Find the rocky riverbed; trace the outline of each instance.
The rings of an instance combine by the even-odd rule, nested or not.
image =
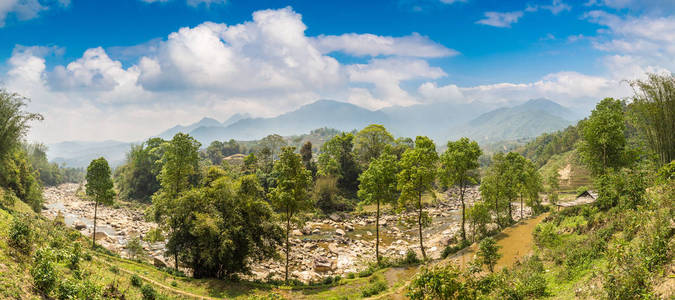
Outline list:
[[[293,277],[303,281],[316,280],[326,276],[340,275],[365,269],[369,263],[375,260],[374,250],[375,240],[375,214],[345,214],[335,213],[324,219],[316,219],[305,223],[303,227],[294,229],[291,234],[291,256],[290,269]],[[124,247],[131,236],[144,237],[156,224],[145,221],[142,210],[124,207],[118,208],[107,206],[99,206],[97,228],[97,240],[100,245],[123,256],[127,256]],[[445,246],[455,241],[461,219],[461,205],[458,192],[452,189],[438,197],[425,211],[432,217],[431,225],[423,230],[425,250],[430,258],[439,258]],[[63,216],[66,225],[77,229],[85,235],[91,236],[93,227],[94,203],[78,196],[78,191],[81,187],[77,184],[64,184],[57,187],[49,187],[44,189],[45,207],[42,214],[51,218]],[[403,257],[410,248],[421,255],[416,223],[411,224],[405,221],[414,217],[414,211],[395,215],[384,213],[380,220],[380,254],[392,258]],[[271,259],[252,266],[253,276],[247,276],[250,279],[282,278],[284,267],[284,261]],[[152,243],[142,242],[150,261],[159,265],[170,265],[171,260],[164,257],[164,242]],[[478,188],[473,186],[465,196],[467,208],[480,198]],[[514,217],[516,221],[520,216],[519,206],[514,204]],[[526,206],[525,217],[530,216],[530,210]],[[281,248],[278,253],[284,254]]]

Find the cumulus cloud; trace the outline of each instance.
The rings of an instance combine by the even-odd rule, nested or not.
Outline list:
[[[511,24],[516,23],[523,15],[523,11],[515,11],[511,12],[484,12],[484,17],[486,18],[476,21],[477,24],[481,24],[496,27],[506,28],[511,27]]]
[[[430,38],[414,33],[409,36],[397,37],[383,36],[379,36],[371,34],[361,34],[349,33],[340,35],[321,35],[313,39],[315,46],[323,53],[329,53],[338,51],[357,56],[389,56],[393,55],[402,56],[431,58],[453,56],[458,54],[457,50],[450,49],[429,39]]]
[[[438,86],[434,83],[428,82],[421,85],[418,89],[419,94],[424,98],[433,101],[471,102],[476,101],[500,105],[538,98],[545,98],[552,99],[564,105],[579,107],[586,107],[605,97],[622,97],[628,95],[630,89],[626,84],[619,81],[597,76],[590,76],[575,72],[560,72],[549,74],[537,81],[529,83],[501,83],[475,86],[471,87],[458,87],[454,85]]]
[[[585,18],[592,22],[596,23],[605,27],[593,41],[594,47],[610,54],[603,60],[614,75],[629,78],[633,78],[644,74],[644,71],[652,71],[675,70],[675,16],[657,17],[644,15],[637,17],[628,16],[622,17],[602,11],[596,10],[585,13]]]

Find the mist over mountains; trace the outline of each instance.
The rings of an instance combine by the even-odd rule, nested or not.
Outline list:
[[[235,114],[223,122],[206,117],[195,123],[186,125],[178,125],[158,134],[161,138],[170,139],[178,132],[189,133],[205,146],[216,140],[258,140],[270,134],[289,136],[307,133],[314,129],[325,127],[346,131],[358,130],[370,124],[383,124],[395,137],[425,135],[435,140],[437,144],[443,144],[448,140],[466,136],[485,144],[506,140],[534,137],[546,132],[552,132],[566,127],[584,116],[584,112],[576,112],[547,99],[534,99],[515,106],[498,108],[478,101],[470,103],[441,103],[423,104],[404,107],[390,107],[374,111],[351,104],[332,100],[321,100],[303,106],[293,111],[269,118],[253,118],[246,114]],[[49,145],[48,155],[50,160],[76,167],[86,166],[91,159],[101,156],[105,157],[114,165],[121,164],[131,144],[127,142],[107,141],[103,142],[65,142]]]

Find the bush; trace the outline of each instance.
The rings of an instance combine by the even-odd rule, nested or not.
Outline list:
[[[443,259],[447,258],[448,256],[454,254],[460,250],[464,249],[470,245],[470,242],[469,242],[465,240],[458,244],[452,245],[454,246],[449,246],[449,245],[445,247],[441,255]]]
[[[134,275],[131,276],[130,281],[132,286],[140,287],[142,284],[142,280],[139,276],[134,274]]]
[[[406,296],[413,300],[424,299],[470,299],[469,289],[464,285],[464,281],[458,268],[451,265],[450,266],[431,269],[424,268],[421,272],[416,275],[410,284]]]
[[[9,210],[13,209],[16,200],[16,196],[14,195],[12,191],[4,191],[4,193],[0,193],[0,207],[3,207]],[[2,191],[0,188],[0,192]]]
[[[386,283],[381,277],[377,276],[370,278],[370,284],[365,287],[362,291],[362,296],[364,297],[368,297],[379,294],[380,293],[384,291],[388,288]]]
[[[479,244],[478,251],[476,254],[480,263],[488,267],[491,273],[494,271],[494,266],[498,260],[502,255],[498,253],[499,247],[496,242],[493,238],[489,237],[482,240]]]
[[[176,281],[172,281],[170,285],[173,287],[177,287],[177,282]]]
[[[32,247],[32,240],[33,235],[31,227],[21,218],[17,216],[13,221],[9,231],[9,244],[14,248],[20,252],[24,254],[29,254]]]
[[[347,279],[354,279],[355,277],[355,273],[347,273],[346,276]]]
[[[80,269],[79,268],[79,263],[81,259],[82,254],[81,245],[80,243],[74,243],[70,256],[70,258],[68,262],[68,267],[72,270]]]
[[[405,257],[403,261],[403,264],[408,265],[412,265],[421,263],[415,251],[411,249],[408,249],[408,250]]]
[[[126,245],[125,247],[129,255],[129,257],[133,260],[145,257],[146,255],[145,251],[142,246],[141,241],[138,237],[132,237],[132,238],[128,240]]]
[[[49,294],[54,288],[57,282],[57,272],[54,266],[54,254],[50,248],[41,248],[34,254],[34,262],[30,272],[33,278],[33,285],[40,291],[45,294]]]
[[[60,282],[56,291],[56,293],[57,299],[61,300],[76,299],[79,293],[79,288],[78,283],[67,279]]]
[[[372,275],[374,273],[375,269],[371,266],[369,266],[369,267],[363,270],[358,273],[358,276],[362,278],[364,277],[368,277]]]
[[[114,274],[119,274],[120,271],[118,267],[113,265],[113,267],[112,265],[109,269],[111,273],[112,272]]]
[[[141,287],[142,298],[144,300],[155,300],[157,296],[157,294],[153,287],[151,285],[147,284],[146,284]]]

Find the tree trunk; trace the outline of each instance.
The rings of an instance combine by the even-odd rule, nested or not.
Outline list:
[[[285,275],[285,281],[287,285],[288,283],[289,261],[289,255],[290,251],[289,240],[290,220],[290,215],[287,211],[287,215],[286,234],[286,256]]]
[[[176,250],[174,254],[175,264],[175,269],[176,271],[180,270],[177,268],[179,268],[178,261],[178,250]]]
[[[466,238],[465,219],[465,206],[464,197],[465,187],[463,183],[460,186],[460,196],[462,207],[462,216],[461,233],[462,241],[466,243]]]
[[[376,260],[379,266],[380,263],[379,248],[379,227],[380,207],[380,202],[378,198],[377,203],[376,222]]]
[[[520,217],[522,221],[523,217],[523,199],[521,194],[520,197],[520,205],[521,203],[520,207],[521,205],[520,212]]]
[[[418,223],[420,242],[420,246],[424,261],[425,260],[427,259],[423,243],[422,223],[422,193],[419,193],[418,204],[419,204],[418,213]]]
[[[508,217],[509,225],[513,223],[512,210],[512,199],[508,199]]]
[[[93,227],[92,244],[92,248],[95,248],[95,239],[96,231],[97,215],[97,211],[98,201],[95,201],[95,209],[94,222]]]

